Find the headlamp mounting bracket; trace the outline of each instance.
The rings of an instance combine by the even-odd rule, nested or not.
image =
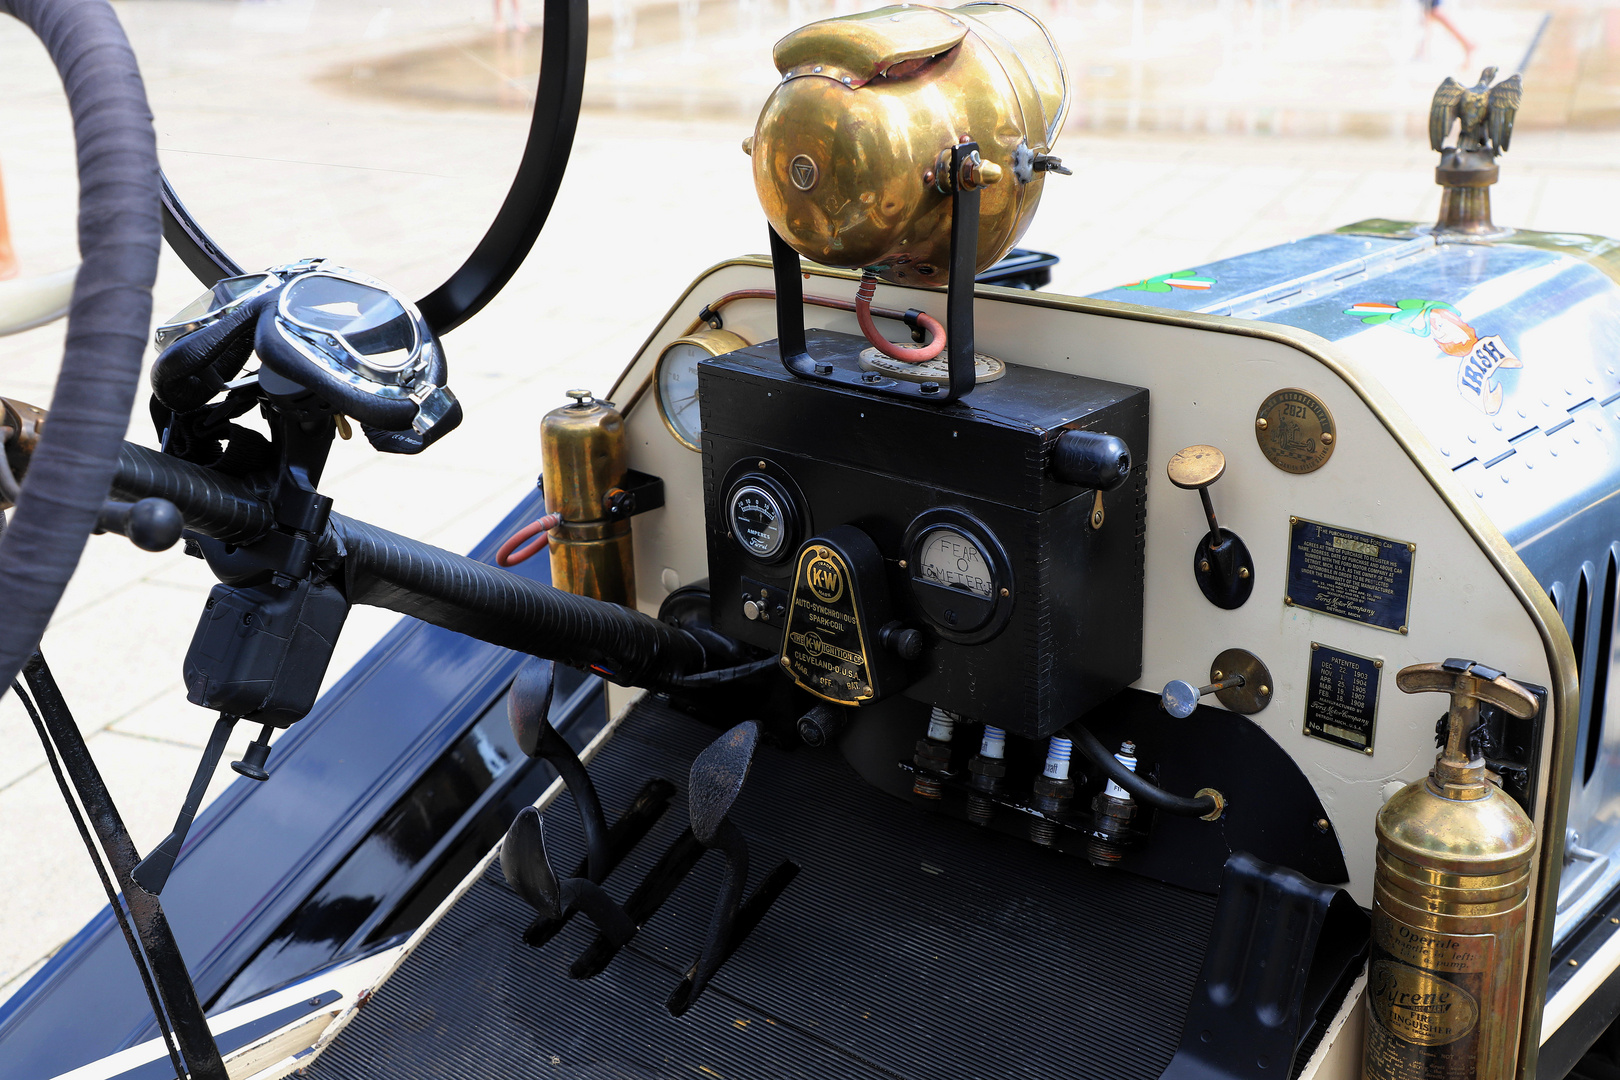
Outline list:
[[[980,190],[961,183],[962,174],[979,150],[975,142],[961,142],[951,148],[951,203],[950,268],[946,305],[948,386],[932,382],[915,383],[881,376],[854,363],[842,364],[811,356],[806,341],[802,280],[799,255],[773,229],[769,229],[776,297],[778,346],[784,367],[794,376],[880,394],[939,404],[955,401],[971,393],[975,385],[973,308],[980,211]]]

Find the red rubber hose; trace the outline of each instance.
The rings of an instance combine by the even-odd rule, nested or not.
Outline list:
[[[865,274],[856,292],[855,311],[861,330],[871,344],[888,357],[910,363],[919,363],[935,359],[946,346],[946,334],[940,322],[925,314],[919,314],[918,321],[929,334],[930,340],[921,346],[900,345],[890,341],[880,333],[872,318],[871,305],[877,283],[875,275]]]
[[[548,531],[561,521],[557,514],[549,514],[525,526],[502,544],[496,553],[496,564],[501,567],[510,567],[520,564],[546,548],[549,542]],[[537,535],[539,536],[521,550],[516,550],[524,543]]]

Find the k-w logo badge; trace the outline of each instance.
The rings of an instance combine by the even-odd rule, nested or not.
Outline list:
[[[789,174],[793,185],[802,191],[809,191],[815,186],[819,177],[818,167],[812,159],[802,154],[793,158],[789,164]]]

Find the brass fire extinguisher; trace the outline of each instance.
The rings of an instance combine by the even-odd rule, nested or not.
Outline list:
[[[1381,808],[1376,824],[1378,843],[1368,995],[1370,1011],[1363,1068],[1363,1080],[1507,1080],[1515,1069],[1525,982],[1524,954],[1530,868],[1536,840],[1531,821],[1517,803],[1488,780],[1476,733],[1482,701],[1527,719],[1539,708],[1534,695],[1501,673],[1471,661],[1454,660],[1406,667],[1397,676],[1397,686],[1406,693],[1445,692],[1451,695],[1445,746],[1428,778],[1408,785]]]
[[[561,518],[548,535],[553,585],[561,590],[633,607],[635,599],[631,526],[628,517],[615,516],[609,507],[628,470],[623,417],[611,403],[595,400],[588,390],[569,390],[570,403],[545,414],[541,424],[543,490],[547,512]]]

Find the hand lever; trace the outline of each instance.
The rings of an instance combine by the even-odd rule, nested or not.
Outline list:
[[[1172,716],[1184,719],[1192,714],[1201,698],[1221,690],[1245,685],[1245,677],[1241,674],[1233,674],[1218,682],[1199,687],[1183,680],[1172,680],[1166,683],[1161,693],[1161,707]]]
[[[214,727],[171,833],[133,868],[132,877],[145,891],[155,896],[161,893],[170,875],[237,719],[227,714],[221,714]]]
[[[554,666],[552,661],[530,657],[521,667],[509,691],[508,713],[511,729],[520,749],[530,758],[543,758],[558,772],[571,794],[580,814],[588,853],[588,877],[594,882],[602,882],[612,868],[606,820],[593,783],[575,751],[549,722],[548,715],[554,688]]]
[[[179,509],[171,502],[163,498],[149,497],[132,503],[111,499],[105,501],[98,515],[95,533],[114,532],[125,536],[139,548],[152,552],[164,551],[173,546],[181,537],[184,527],[184,520]]]
[[[1167,467],[1168,479],[1177,487],[1198,492],[1208,524],[1208,532],[1194,550],[1194,573],[1202,591],[1211,602],[1226,609],[1236,609],[1247,600],[1253,588],[1253,566],[1246,546],[1239,537],[1219,525],[1208,490],[1224,473],[1226,461],[1222,452],[1217,447],[1200,444],[1184,448],[1172,456]]]
[[[586,878],[572,877],[559,882],[551,866],[546,849],[542,814],[530,805],[519,812],[503,840],[500,857],[502,871],[509,885],[546,919],[563,919],[577,910],[583,912],[616,948],[622,947],[636,934],[638,927],[600,885]]]
[[[1486,792],[1485,762],[1471,738],[1479,723],[1479,706],[1483,701],[1522,719],[1533,717],[1540,707],[1534,694],[1499,671],[1470,660],[1451,658],[1442,662],[1413,665],[1401,670],[1396,676],[1397,687],[1405,693],[1442,692],[1451,695],[1445,746],[1428,780],[1431,790],[1444,797],[1462,800],[1478,799]]]
[[[757,744],[759,731],[755,723],[749,720],[732,729],[698,755],[691,768],[689,783],[689,815],[692,833],[704,847],[719,850],[728,863],[704,947],[687,976],[668,999],[667,1009],[678,1017],[691,1006],[730,951],[738,907],[746,887],[749,871],[748,840],[728,816],[746,780]]]

